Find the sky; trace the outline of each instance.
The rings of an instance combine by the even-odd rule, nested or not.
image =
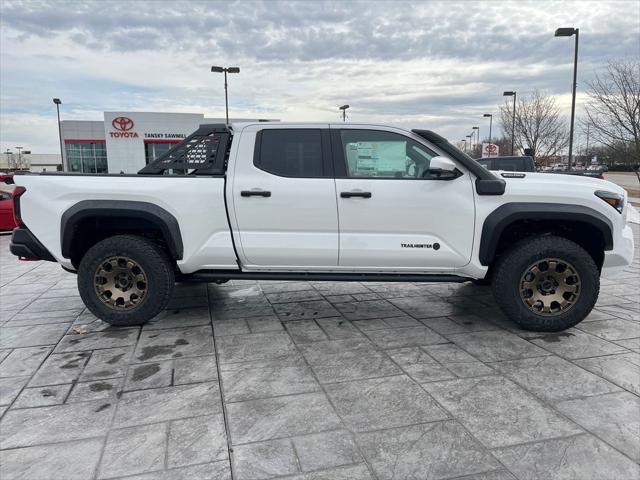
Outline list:
[[[223,75],[209,72],[211,65],[239,66],[242,72],[229,76],[230,117],[271,118],[292,121],[340,121],[338,105],[349,104],[348,121],[433,129],[455,143],[479,125],[484,138],[490,125],[483,113],[497,114],[504,90],[514,90],[524,97],[536,88],[554,96],[569,123],[574,38],[553,38],[556,27],[579,27],[580,41],[577,99],[578,122],[586,99],[586,83],[605,68],[608,60],[640,57],[640,1],[589,1],[387,2],[381,1],[303,2],[247,1],[238,2],[124,1],[81,2],[77,0],[24,2],[0,0],[0,152],[20,146],[35,153],[56,153],[59,148],[54,97],[62,98],[61,119],[102,120],[103,111],[146,111],[203,113],[208,117],[224,117]],[[493,136],[499,131],[496,114]]]

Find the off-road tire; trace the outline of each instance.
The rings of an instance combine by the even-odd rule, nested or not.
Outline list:
[[[493,294],[498,305],[508,318],[517,323],[521,328],[532,331],[549,332],[560,331],[574,326],[583,320],[592,310],[597,300],[600,286],[600,276],[599,271],[592,257],[580,246],[574,242],[558,236],[540,236],[525,239],[517,243],[499,258],[493,275]],[[520,294],[520,281],[531,264],[548,258],[558,259],[570,263],[578,274],[580,282],[580,294],[574,304],[569,308],[552,316],[541,315],[528,308]]]
[[[87,308],[97,317],[114,326],[134,326],[143,324],[161,312],[168,305],[174,286],[174,270],[165,252],[157,245],[141,237],[130,235],[119,235],[108,238],[97,243],[88,250],[80,262],[77,278],[80,295]],[[127,310],[117,310],[104,303],[96,291],[95,284],[96,271],[104,262],[113,257],[125,257],[134,261],[143,269],[146,279],[145,293],[139,303]]]

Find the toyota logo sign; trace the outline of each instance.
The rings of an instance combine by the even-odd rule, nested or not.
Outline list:
[[[112,120],[112,124],[113,128],[119,131],[128,131],[132,129],[134,125],[134,121],[129,118],[120,116],[122,117],[117,117]]]
[[[482,156],[483,158],[492,157],[497,157],[499,153],[499,149],[498,145],[490,143],[483,143],[482,146]]]

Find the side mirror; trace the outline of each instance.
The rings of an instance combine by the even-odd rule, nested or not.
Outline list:
[[[449,159],[441,156],[435,156],[430,161],[429,168],[424,173],[424,177],[447,180],[456,178],[460,175],[460,171],[456,168],[456,164]]]

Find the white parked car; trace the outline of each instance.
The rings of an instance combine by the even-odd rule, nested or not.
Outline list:
[[[137,174],[107,175],[52,173],[17,175],[16,215],[21,224],[13,233],[11,252],[21,257],[55,261],[76,274],[82,300],[96,316],[114,325],[138,325],[157,315],[169,301],[175,281],[223,282],[232,279],[442,282],[491,281],[496,301],[509,318],[526,329],[555,332],[575,325],[587,316],[598,299],[600,273],[620,271],[633,260],[633,235],[626,221],[627,204],[624,189],[599,179],[537,173],[491,172],[433,132],[375,125],[272,123],[243,123],[205,126]]]

